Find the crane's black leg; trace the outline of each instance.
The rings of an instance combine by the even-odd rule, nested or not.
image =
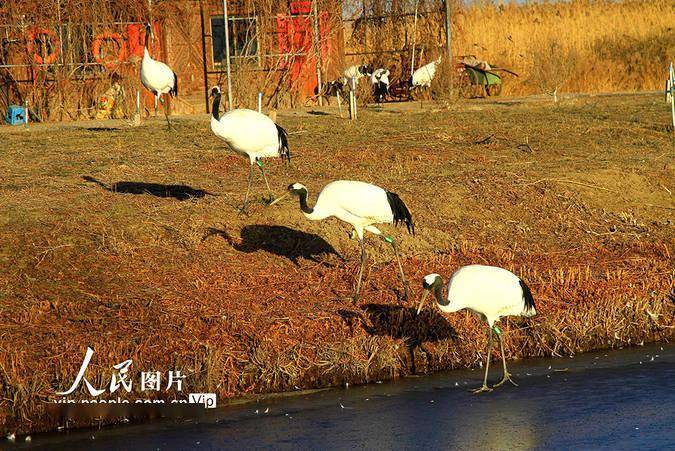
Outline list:
[[[154,117],[156,118],[158,114],[158,109],[159,95],[156,94],[155,96],[154,105]]]
[[[355,304],[358,302],[359,298],[362,279],[364,269],[366,261],[366,256],[365,243],[363,238],[360,238],[361,250],[361,259],[359,272],[358,276],[354,295],[353,300]]]
[[[262,173],[268,192],[270,197],[269,202],[271,202],[274,200],[274,196],[270,188],[268,181],[266,177],[266,174],[264,170],[263,163],[261,160],[257,160],[257,164],[259,167]]]
[[[249,173],[248,178],[248,186],[243,205],[240,211],[242,213],[246,211],[248,204],[248,198],[252,183],[254,169],[253,171],[253,165],[250,165]]]
[[[396,244],[392,237],[387,236],[382,238],[385,240],[383,241],[388,242],[392,245],[398,265],[400,273],[404,287],[404,294],[403,299],[407,301],[410,297],[410,291],[409,284],[405,276],[403,268],[400,259]]]
[[[168,130],[172,130],[172,126],[170,121],[168,112],[169,106],[168,101],[166,102],[164,102],[164,111],[168,126]]]
[[[511,378],[511,376],[507,369],[504,351],[503,343],[501,337],[501,333],[498,329],[494,332],[497,335],[500,346],[501,353],[503,362],[503,370],[504,374],[502,380],[498,383],[492,387],[498,387],[502,385],[507,381],[508,381],[515,386],[519,386]]]
[[[488,347],[487,354],[486,365],[483,384],[480,388],[473,390],[473,393],[476,394],[483,392],[489,392],[493,390],[487,386],[487,378],[488,374],[492,348],[493,342],[492,329],[488,323],[489,336],[488,341]]]

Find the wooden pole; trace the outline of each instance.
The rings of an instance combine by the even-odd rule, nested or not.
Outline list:
[[[318,13],[317,0],[312,0],[312,14],[314,42],[314,49],[316,56],[317,91],[318,95],[318,105],[323,106],[322,89],[322,78],[321,74],[322,60],[319,31],[319,22]]]
[[[262,100],[263,94],[262,92],[258,92],[257,97],[257,104],[258,112],[261,113],[262,111]]]
[[[420,1],[416,0],[415,5],[414,22],[413,26],[412,45],[411,68],[411,78],[413,74],[415,69],[415,57],[416,37],[416,33],[418,13],[418,7]]]
[[[208,72],[206,56],[206,42],[205,33],[206,35],[205,24],[203,2],[204,1],[200,0],[199,3],[200,10],[201,28],[202,54],[202,63],[203,69],[204,87],[205,107],[207,115],[210,112],[209,97]]]
[[[233,106],[232,88],[231,77],[230,54],[229,26],[229,19],[227,5],[227,0],[223,0],[224,31],[225,37],[225,52],[227,80],[228,94],[228,110],[232,110]]]
[[[669,70],[670,90],[670,95],[671,111],[672,117],[673,133],[675,133],[675,71],[673,67],[673,63],[671,62]]]
[[[341,102],[341,96],[339,90],[336,94],[338,107],[339,114],[342,119],[343,116]]]
[[[450,71],[449,75],[450,77],[450,92],[452,95],[454,74],[453,71],[453,63],[452,42],[451,19],[450,0],[445,0],[445,23],[446,45],[446,55],[447,61],[445,63],[449,65]]]

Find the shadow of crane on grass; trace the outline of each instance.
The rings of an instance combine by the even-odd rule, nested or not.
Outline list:
[[[344,261],[341,255],[325,240],[317,235],[292,229],[284,226],[270,225],[247,225],[242,228],[239,241],[235,240],[224,230],[209,228],[202,241],[214,235],[218,235],[223,238],[238,251],[248,253],[253,253],[260,250],[288,258],[293,264],[298,265],[298,259],[302,258],[319,263],[326,263],[318,256],[328,256],[333,255]]]
[[[147,194],[163,198],[173,198],[181,201],[193,199],[202,198],[207,195],[214,195],[204,190],[193,188],[186,185],[171,185],[155,183],[127,181],[121,181],[108,185],[90,176],[83,176],[83,180],[99,185],[104,189],[111,192],[138,195]]]
[[[425,354],[429,363],[432,355],[424,349],[423,344],[429,342],[435,342],[449,339],[454,340],[458,338],[456,331],[448,321],[434,308],[425,308],[418,317],[415,307],[409,307],[398,305],[372,304],[366,304],[361,307],[364,313],[348,310],[339,310],[338,313],[351,328],[358,323],[370,336],[387,336],[397,339],[402,339],[408,348],[410,368],[412,375],[416,373],[414,352],[418,347]]]

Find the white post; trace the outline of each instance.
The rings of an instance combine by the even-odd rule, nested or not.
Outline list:
[[[139,116],[140,117],[141,110],[140,105],[140,91],[138,88],[136,91],[136,112]]]
[[[26,127],[28,126],[29,118],[29,113],[28,102],[27,98],[24,102],[24,105],[25,109],[24,113],[25,119],[24,117]]]
[[[258,112],[261,113],[262,111],[262,102],[263,94],[262,92],[258,92],[257,99]]]
[[[673,63],[671,62],[669,70],[669,82],[671,110],[672,117],[673,133],[675,133],[675,71],[673,67]]]
[[[228,25],[229,20],[227,6],[227,0],[223,0],[224,31],[225,35],[226,68],[227,75],[228,97],[228,110],[233,109],[232,88],[231,77],[230,56],[229,23]]]
[[[416,0],[415,5],[414,21],[413,28],[412,45],[411,68],[411,78],[413,74],[415,69],[415,55],[416,37],[416,33],[418,13],[418,8],[419,2],[420,1]]]
[[[339,114],[342,119],[343,116],[341,104],[341,96],[339,91],[338,90],[336,94],[337,98],[337,101]]]
[[[353,94],[353,104],[354,120],[358,119],[357,118],[357,78],[353,76],[351,79],[352,90],[351,90]]]

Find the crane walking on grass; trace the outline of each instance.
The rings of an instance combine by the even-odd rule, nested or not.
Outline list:
[[[157,106],[160,99],[163,94],[168,94],[172,97],[178,96],[178,82],[176,74],[170,67],[163,63],[155,60],[150,56],[148,48],[149,41],[152,31],[151,25],[146,23],[145,32],[145,42],[144,55],[141,64],[140,74],[141,82],[145,88],[152,92],[155,97],[155,117],[157,114]],[[171,125],[168,114],[168,101],[165,105],[165,115],[169,129],[171,129]]]
[[[322,220],[333,216],[352,225],[354,232],[360,241],[361,249],[361,263],[353,297],[355,303],[358,301],[366,258],[366,253],[364,239],[364,230],[373,233],[391,245],[394,251],[404,286],[404,296],[407,300],[409,293],[409,287],[400,260],[396,244],[392,237],[384,235],[373,225],[387,223],[397,225],[404,222],[409,233],[414,236],[414,224],[409,210],[397,194],[385,190],[377,186],[363,182],[341,180],[332,182],[325,186],[318,197],[314,207],[310,207],[307,202],[308,196],[308,189],[298,182],[290,185],[287,193],[275,200],[272,204],[276,203],[286,196],[295,195],[299,197],[301,211],[309,220]]]
[[[521,316],[530,317],[536,314],[534,299],[528,286],[519,277],[507,270],[499,267],[479,265],[472,265],[459,268],[452,276],[448,284],[447,297],[443,297],[443,280],[439,274],[430,274],[424,277],[423,282],[424,291],[417,311],[419,315],[429,291],[433,293],[441,311],[449,313],[458,311],[466,308],[472,311],[488,324],[488,343],[487,360],[483,385],[473,392],[477,393],[493,390],[487,386],[487,378],[493,341],[492,332],[494,331],[499,341],[503,363],[504,377],[493,387],[498,387],[508,381],[517,387],[507,369],[500,329],[494,324],[503,316]]]
[[[247,109],[236,109],[228,112],[219,117],[219,111],[221,99],[221,93],[220,88],[216,86],[210,91],[213,97],[211,127],[214,134],[226,142],[233,151],[249,159],[250,164],[247,189],[242,210],[245,211],[248,203],[248,198],[251,187],[255,164],[260,168],[268,191],[270,195],[270,202],[274,197],[270,189],[263,166],[261,158],[278,157],[290,164],[291,157],[288,142],[288,134],[283,128],[276,124],[267,116],[259,112]]]

